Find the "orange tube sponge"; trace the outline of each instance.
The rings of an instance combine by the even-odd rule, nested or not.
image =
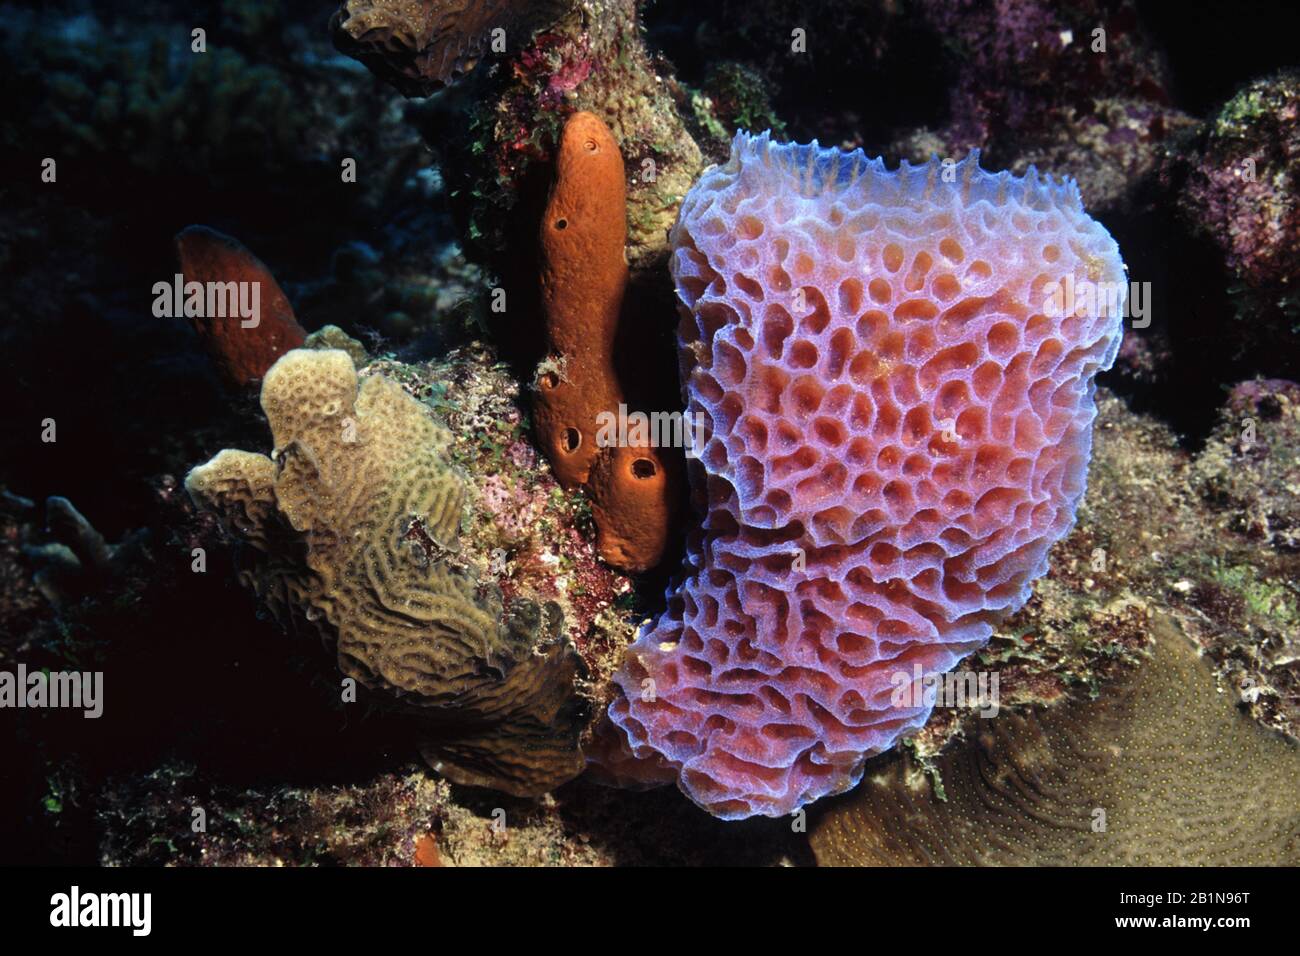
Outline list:
[[[558,153],[556,177],[541,227],[543,301],[550,354],[538,369],[536,415],[538,434],[558,479],[567,487],[585,484],[597,452],[597,414],[618,407],[621,395],[614,370],[612,350],[628,275],[624,249],[626,234],[626,188],[623,160],[611,133],[599,117],[585,112],[575,114],[565,125]]]
[[[265,265],[237,240],[204,226],[192,225],[181,231],[175,238],[180,265],[186,283],[256,283],[259,289],[259,312],[255,325],[248,325],[236,317],[193,316],[192,323],[224,381],[232,387],[239,388],[259,382],[281,355],[304,344],[306,333],[296,320],[290,303]]]
[[[535,415],[538,438],[560,482],[566,487],[586,486],[592,500],[601,557],[628,571],[642,571],[659,563],[666,545],[679,479],[679,467],[652,444],[649,436],[630,442],[602,442],[602,425],[626,412],[627,400],[615,366],[615,345],[634,348],[620,322],[628,276],[626,256],[626,186],[623,159],[608,127],[593,114],[581,111],[567,121],[559,146],[556,175],[540,231],[542,254],[542,292],[549,354],[537,369]]]

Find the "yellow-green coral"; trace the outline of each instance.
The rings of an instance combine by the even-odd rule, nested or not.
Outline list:
[[[458,549],[465,487],[447,458],[452,435],[396,383],[376,374],[359,381],[350,356],[342,350],[302,350],[289,351],[267,372],[260,395],[276,447],[271,457],[229,449],[191,472],[185,484],[196,504],[219,515],[224,525],[257,553],[242,576],[281,621],[310,621],[336,651],[341,671],[391,706],[418,719],[425,760],[452,780],[528,796],[544,792],[578,774],[583,764],[577,741],[587,716],[573,686],[583,667],[574,647],[563,637],[558,607],[521,600],[506,606],[497,587],[479,581]]]
[[[933,769],[943,780],[943,794],[932,789],[904,755],[892,755],[869,767],[858,791],[829,808],[812,829],[811,844],[819,862],[846,865],[1294,865],[1300,858],[1300,795],[1293,784],[1300,773],[1300,752],[1293,743],[1260,727],[1236,710],[1192,645],[1166,618],[1154,619],[1154,657],[1126,671],[1095,700],[1073,700],[1057,706],[1001,714],[978,723],[969,740],[955,744],[933,761]]]

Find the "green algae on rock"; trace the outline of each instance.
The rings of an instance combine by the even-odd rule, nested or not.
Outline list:
[[[942,783],[942,797],[903,755],[891,755],[868,770],[860,789],[828,808],[812,829],[810,842],[821,865],[1294,865],[1300,861],[1300,752],[1293,743],[1259,726],[1236,710],[1190,642],[1167,618],[1156,618],[1152,658],[1124,672],[1095,699],[998,716],[933,761]]]
[[[740,62],[726,61],[710,66],[698,90],[683,85],[685,121],[709,160],[720,163],[726,160],[734,131],[738,129],[759,130],[768,129],[776,136],[784,136],[786,126],[771,105],[772,90],[766,77],[752,67]]]
[[[296,350],[283,357],[265,376],[261,397],[276,447],[272,457],[227,449],[189,474],[185,486],[197,505],[214,513],[251,551],[241,576],[282,623],[312,627],[337,654],[340,670],[388,707],[415,718],[425,760],[451,780],[527,796],[540,794],[579,774],[583,764],[578,739],[586,724],[586,708],[575,687],[585,665],[564,635],[558,606],[521,599],[506,603],[498,589],[475,578],[460,552],[459,539],[465,487],[446,455],[453,437],[395,382],[376,374],[359,381],[350,356],[342,350]]]

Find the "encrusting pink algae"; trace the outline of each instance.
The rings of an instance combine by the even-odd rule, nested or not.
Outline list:
[[[702,522],[667,610],[628,650],[609,715],[647,768],[671,768],[685,794],[717,817],[778,816],[855,785],[866,760],[922,726],[932,710],[921,685],[985,644],[999,619],[1023,606],[1053,544],[1070,530],[1085,486],[1092,439],[1094,376],[1113,363],[1120,341],[1127,280],[1115,241],[1084,211],[1074,182],[982,171],[975,152],[962,161],[887,169],[877,158],[739,133],[727,163],[705,172],[685,199],[670,240],[680,313],[679,346],[688,410],[700,425],[693,487]]]

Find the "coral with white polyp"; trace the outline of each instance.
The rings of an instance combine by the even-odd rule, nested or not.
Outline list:
[[[740,133],[726,164],[706,171],[685,199],[672,237],[672,266],[682,313],[679,338],[688,409],[702,425],[693,488],[703,522],[667,611],[629,647],[610,712],[636,758],[675,770],[682,791],[717,817],[778,816],[857,783],[867,757],[890,747],[930,717],[916,677],[945,672],[986,642],[999,618],[1021,607],[1048,562],[1048,550],[1071,528],[1085,484],[1091,445],[1094,375],[1111,365],[1119,346],[1126,277],[1115,241],[1084,211],[1074,182],[984,172],[975,153],[961,162],[887,168],[862,153],[780,143]]]

